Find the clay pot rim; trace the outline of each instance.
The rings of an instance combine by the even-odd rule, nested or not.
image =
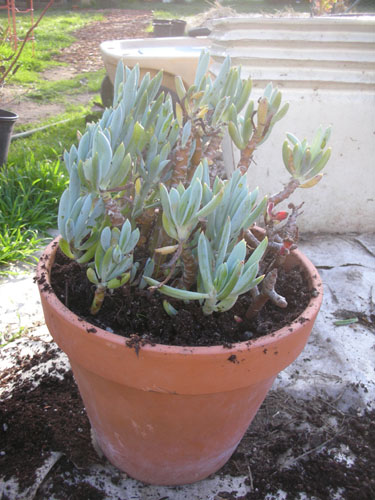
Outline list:
[[[256,350],[260,349],[264,350],[294,333],[303,323],[307,322],[319,312],[323,297],[323,286],[322,281],[316,268],[306,256],[298,250],[294,250],[291,255],[307,272],[310,282],[310,288],[317,290],[317,295],[311,297],[310,302],[302,313],[291,323],[276,331],[255,339],[232,344],[232,348],[226,348],[221,345],[207,346],[180,346],[160,344],[147,344],[141,346],[144,353],[188,355],[203,356],[218,354],[223,354],[227,355],[248,351],[250,347]],[[60,301],[51,289],[45,290],[45,285],[51,285],[49,273],[54,262],[54,258],[61,235],[58,236],[47,246],[37,266],[36,279],[40,292],[51,307],[56,309],[68,322],[81,329],[87,330],[94,328],[95,334],[89,333],[97,339],[107,343],[113,343],[124,348],[124,342],[130,338],[109,332],[80,318]]]

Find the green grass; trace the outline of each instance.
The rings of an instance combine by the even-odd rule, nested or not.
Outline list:
[[[85,120],[89,107],[76,109],[68,113],[53,117],[52,121],[57,121],[69,119],[70,121],[35,133],[29,137],[12,141],[8,157],[8,164],[0,172],[0,274],[5,274],[7,270],[6,265],[15,261],[32,261],[36,250],[45,244],[45,237],[50,229],[56,227],[58,202],[60,197],[68,182],[68,176],[62,162],[62,154],[65,148],[70,148],[71,144],[77,143],[77,130],[83,131],[86,125]],[[41,126],[48,124],[50,120],[37,124]],[[35,127],[35,123],[22,128]]]
[[[70,96],[80,94],[83,92],[99,92],[102,81],[105,75],[104,67],[102,70],[91,72],[87,72],[77,75],[70,79],[66,79],[57,81],[49,81],[45,80],[39,81],[35,90],[32,90],[27,93],[27,98],[45,103],[48,102],[67,102]]]
[[[25,86],[34,85],[42,80],[39,73],[50,67],[63,64],[53,60],[53,57],[60,53],[61,48],[69,46],[74,40],[72,32],[93,21],[103,19],[103,15],[93,12],[84,12],[86,11],[75,12],[63,11],[48,11],[39,24],[35,31],[35,47],[34,54],[31,41],[26,43],[19,60],[20,67],[12,77],[6,82],[21,84]],[[30,17],[26,15],[22,16],[20,14],[17,18],[17,34],[20,39],[25,35],[30,26]],[[15,53],[9,43],[5,42],[0,43],[0,62],[3,58],[3,63],[7,68],[8,63],[4,60]],[[6,10],[0,12],[0,27],[4,30],[8,23]],[[36,20],[40,10],[34,13]]]
[[[20,86],[27,90],[27,98],[42,102],[62,103],[66,111],[41,122],[16,125],[14,134],[67,120],[67,121],[11,142],[9,150],[7,166],[0,169],[0,275],[9,272],[9,263],[16,261],[33,261],[36,250],[45,245],[45,237],[50,229],[56,227],[58,202],[60,197],[68,182],[68,176],[62,161],[63,151],[77,141],[77,130],[83,131],[86,126],[86,116],[90,114],[94,100],[100,100],[95,94],[88,105],[71,105],[71,97],[80,93],[98,93],[105,70],[77,75],[72,79],[56,81],[47,81],[40,75],[46,68],[62,64],[52,59],[64,47],[68,46],[75,40],[71,33],[88,23],[103,18],[102,14],[90,12],[49,11],[35,30],[35,55],[32,54],[32,44],[28,42],[19,60],[21,66],[7,84]],[[18,34],[21,38],[30,26],[30,18],[26,16],[17,16]],[[13,54],[9,44],[0,42],[0,62]],[[0,26],[5,28],[7,21],[5,11],[0,12]]]
[[[27,162],[36,163],[42,161],[56,161],[62,157],[64,149],[69,148],[73,143],[77,143],[77,130],[83,131],[86,126],[86,121],[85,117],[90,113],[91,105],[85,106],[71,106],[65,113],[55,116],[38,123],[30,123],[17,127],[15,132],[18,133],[26,131],[67,120],[69,121],[34,133],[28,137],[24,137],[11,142],[8,157],[8,165],[12,164],[21,168],[23,164]]]
[[[56,213],[59,199],[67,183],[67,177],[59,160],[38,162],[32,158],[24,164],[20,165],[9,164],[0,171],[0,266],[4,266],[10,262],[19,260],[28,261],[43,242],[43,235],[56,224]],[[6,271],[0,267],[0,273]]]

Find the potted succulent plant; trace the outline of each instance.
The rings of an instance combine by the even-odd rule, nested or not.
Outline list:
[[[40,260],[37,279],[48,328],[58,345],[67,353],[92,426],[95,441],[110,461],[136,479],[155,484],[182,484],[197,481],[220,469],[234,451],[279,371],[292,362],[304,347],[321,304],[322,286],[318,273],[311,263],[295,248],[298,235],[296,220],[301,208],[289,203],[289,212],[275,209],[297,189],[316,185],[331,152],[326,147],[329,131],[320,128],[310,145],[289,133],[281,154],[292,179],[282,191],[268,198],[258,199],[258,190],[247,187],[246,175],[254,150],[266,140],[276,122],[286,114],[289,105],[281,103],[281,93],[269,83],[257,105],[251,99],[251,80],[242,80],[240,72],[226,58],[215,81],[208,75],[209,54],[202,51],[194,84],[187,90],[178,76],[175,89],[180,99],[174,110],[170,96],[158,95],[162,74],[139,81],[139,68],[125,69],[121,62],[117,68],[113,107],[106,109],[98,123],[90,124],[64,158],[71,180],[60,201],[58,224],[61,236],[48,247]],[[228,179],[218,173],[218,153],[225,129],[241,151],[239,166]],[[305,296],[301,306],[290,319],[287,304],[277,283],[282,274],[291,296]],[[282,312],[280,325],[263,327],[257,332],[257,319],[268,306]],[[263,230],[254,225],[257,220],[265,222]]]

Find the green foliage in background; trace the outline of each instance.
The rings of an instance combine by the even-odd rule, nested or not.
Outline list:
[[[16,72],[7,82],[33,86],[41,80],[39,73],[52,66],[61,65],[58,61],[53,60],[53,57],[59,54],[62,48],[71,45],[74,40],[72,32],[95,20],[99,20],[103,18],[102,14],[93,12],[48,11],[35,31],[35,35],[34,54],[32,44],[30,41],[26,43],[23,51],[18,61],[20,66]],[[20,14],[17,18],[17,35],[21,40],[30,27],[30,17],[26,15],[22,16]],[[7,42],[3,40],[0,44],[0,61],[9,57],[14,53],[11,45]],[[0,29],[4,32],[8,24],[6,9],[0,13]]]

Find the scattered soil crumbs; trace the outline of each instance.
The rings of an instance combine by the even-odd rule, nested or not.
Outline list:
[[[321,397],[316,398],[311,401],[297,400],[282,391],[271,391],[239,446],[230,460],[218,474],[245,475],[251,492],[242,500],[259,500],[283,490],[286,494],[285,499],[300,499],[299,492],[305,492],[310,499],[323,500],[338,498],[342,500],[373,500],[375,493],[375,412],[364,412],[363,416],[352,410],[343,412],[335,408],[336,401]],[[33,483],[35,471],[53,451],[61,451],[63,455],[45,477],[34,498],[38,500],[57,499],[116,500],[106,492],[105,483],[120,484],[126,477],[99,460],[91,445],[89,424],[71,372],[67,371],[62,381],[53,375],[43,377],[36,388],[29,382],[19,383],[19,375],[6,381],[16,383],[15,389],[2,400],[0,410],[0,472],[7,478],[14,475],[24,488]],[[90,467],[93,463],[103,467],[103,475],[94,484],[90,484]],[[233,499],[238,497],[233,493],[217,492],[215,499]],[[5,489],[2,500],[16,500],[10,490]],[[35,361],[43,363],[47,354],[35,355]],[[173,500],[175,488],[171,488],[168,500]],[[142,498],[143,484],[139,483],[140,494],[138,498]]]
[[[4,391],[0,408],[0,473],[7,481],[13,474],[17,477],[22,488],[31,486],[34,481],[35,470],[41,466],[52,451],[63,453],[65,457],[79,468],[98,462],[98,458],[87,437],[90,433],[90,426],[76,385],[70,370],[62,375],[52,369],[50,376],[45,375],[39,379],[37,386],[34,380],[27,380],[20,383],[20,370],[18,365],[17,369],[7,370],[1,374],[0,382],[1,386],[14,382],[15,386],[10,393]],[[27,371],[37,364],[45,363],[52,358],[57,350],[54,346],[52,351],[47,351],[28,360],[22,365],[23,371]]]
[[[248,323],[245,318],[245,313],[250,303],[250,295],[243,294],[232,309],[224,313],[203,316],[199,303],[191,301],[188,305],[168,299],[178,311],[177,316],[169,317],[162,307],[162,300],[166,298],[157,292],[153,293],[127,287],[115,289],[112,294],[108,292],[98,316],[92,316],[88,313],[94,292],[94,287],[86,278],[86,268],[67,258],[59,249],[51,275],[51,284],[59,299],[80,317],[95,325],[126,337],[136,336],[149,342],[169,345],[196,346],[225,345],[229,347],[233,343],[251,340],[276,330],[292,322],[308,305],[311,295],[306,281],[297,268],[287,272],[280,270],[276,291],[287,299],[288,305],[287,309],[280,309],[269,302],[255,319]]]
[[[318,397],[309,401],[297,400],[283,391],[271,391],[262,406],[237,449],[230,460],[220,472],[235,475],[243,474],[248,476],[248,483],[253,491],[245,498],[251,500],[263,500],[267,493],[276,495],[279,489],[287,493],[286,499],[300,498],[298,493],[303,492],[310,498],[325,500],[334,498],[342,500],[371,500],[375,498],[375,411],[367,412],[360,416],[354,408],[345,413],[335,408],[337,402],[325,397]]]

